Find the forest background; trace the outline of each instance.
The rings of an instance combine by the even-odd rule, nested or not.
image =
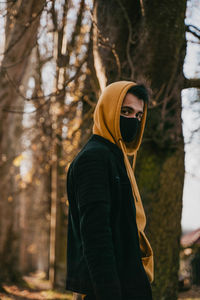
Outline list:
[[[196,0],[159,1],[131,0],[113,0],[107,1],[73,0],[9,0],[0,3],[1,23],[0,110],[0,282],[15,282],[31,272],[43,271],[53,286],[64,286],[66,273],[66,249],[68,206],[66,195],[66,175],[69,164],[91,135],[93,111],[101,92],[107,84],[119,80],[130,80],[146,83],[152,90],[144,139],[137,161],[136,175],[147,217],[147,226],[146,231],[153,247],[155,259],[155,279],[152,286],[155,299],[177,299],[180,240],[182,231],[181,224],[184,179],[186,172],[193,176],[197,176],[194,171],[199,162],[199,157],[195,156],[191,160],[191,145],[199,150],[199,98],[200,78],[198,69],[200,30],[193,15],[195,11],[200,12],[200,3]],[[196,57],[190,60],[190,65],[184,71],[186,52],[192,46],[196,47]]]

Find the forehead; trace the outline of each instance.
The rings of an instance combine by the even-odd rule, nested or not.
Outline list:
[[[134,110],[143,111],[144,105],[144,101],[140,99],[136,96],[130,93],[127,93],[125,97],[124,98],[122,105],[123,106],[125,106],[132,107]]]

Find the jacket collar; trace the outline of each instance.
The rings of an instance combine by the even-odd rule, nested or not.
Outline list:
[[[90,139],[92,141],[99,141],[103,143],[108,146],[110,150],[120,157],[122,160],[123,158],[123,153],[121,149],[115,144],[111,142],[107,139],[99,135],[95,134],[93,134]]]

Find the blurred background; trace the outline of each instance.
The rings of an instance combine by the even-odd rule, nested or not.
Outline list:
[[[200,2],[196,0],[159,1],[131,0],[45,0],[5,0],[0,2],[0,182],[0,299],[71,299],[71,292],[65,290],[68,213],[68,204],[66,192],[66,177],[69,164],[87,141],[92,133],[93,113],[100,94],[107,84],[119,80],[128,80],[146,83],[152,90],[144,138],[136,165],[136,176],[141,193],[147,217],[146,231],[154,250],[155,268],[155,277],[152,287],[155,300],[192,299],[200,299],[200,122]]]

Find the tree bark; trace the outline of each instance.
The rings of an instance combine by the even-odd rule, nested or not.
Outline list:
[[[11,104],[21,105],[23,110],[23,98],[20,91],[22,91],[23,79],[25,75],[31,52],[36,43],[37,35],[37,29],[39,25],[40,16],[45,4],[44,0],[37,1],[33,0],[29,1],[21,1],[16,4],[16,13],[12,23],[10,21],[7,29],[6,44],[4,55],[0,71],[0,97],[1,101],[0,120],[0,148],[1,158],[0,163],[1,167],[0,178],[0,188],[1,192],[0,209],[0,260],[1,264],[0,269],[0,281],[11,280],[15,280],[19,279],[20,268],[19,265],[19,241],[20,237],[19,224],[20,211],[19,202],[19,197],[16,195],[16,187],[19,187],[16,181],[16,170],[13,161],[21,152],[19,147],[22,130],[22,115],[12,114],[7,111],[11,108]],[[19,193],[19,188],[17,191]]]
[[[97,25],[98,30],[94,30],[94,45],[96,62],[95,66],[101,87],[114,81],[121,80],[145,81],[151,86],[153,93],[148,114],[146,129],[142,146],[138,156],[136,168],[136,175],[143,201],[147,217],[147,233],[154,251],[155,261],[155,278],[153,284],[154,299],[163,299],[170,300],[177,299],[178,290],[179,244],[181,229],[182,198],[184,175],[184,147],[181,118],[181,90],[183,86],[183,66],[186,48],[184,17],[185,19],[186,1],[181,0],[175,1],[132,1],[114,0],[108,1],[96,0],[94,11],[94,21]]]
[[[48,273],[49,263],[49,244],[50,212],[50,192],[51,186],[50,181],[49,162],[50,164],[49,151],[51,144],[50,136],[51,130],[48,104],[47,106],[43,107],[28,116],[28,124],[23,126],[22,141],[28,142],[30,146],[26,148],[29,159],[26,164],[30,161],[31,164],[27,173],[22,179],[25,184],[24,189],[21,190],[19,194],[20,222],[20,231],[21,235],[19,243],[20,243],[19,256],[20,257],[19,266],[21,274],[26,274],[38,271]],[[27,73],[33,78],[34,78],[35,84],[32,97],[35,98],[35,106],[33,105],[33,109],[40,105],[44,99],[36,98],[43,95],[41,80],[42,65],[40,59],[38,47],[32,51],[32,58],[29,67],[31,71]]]

